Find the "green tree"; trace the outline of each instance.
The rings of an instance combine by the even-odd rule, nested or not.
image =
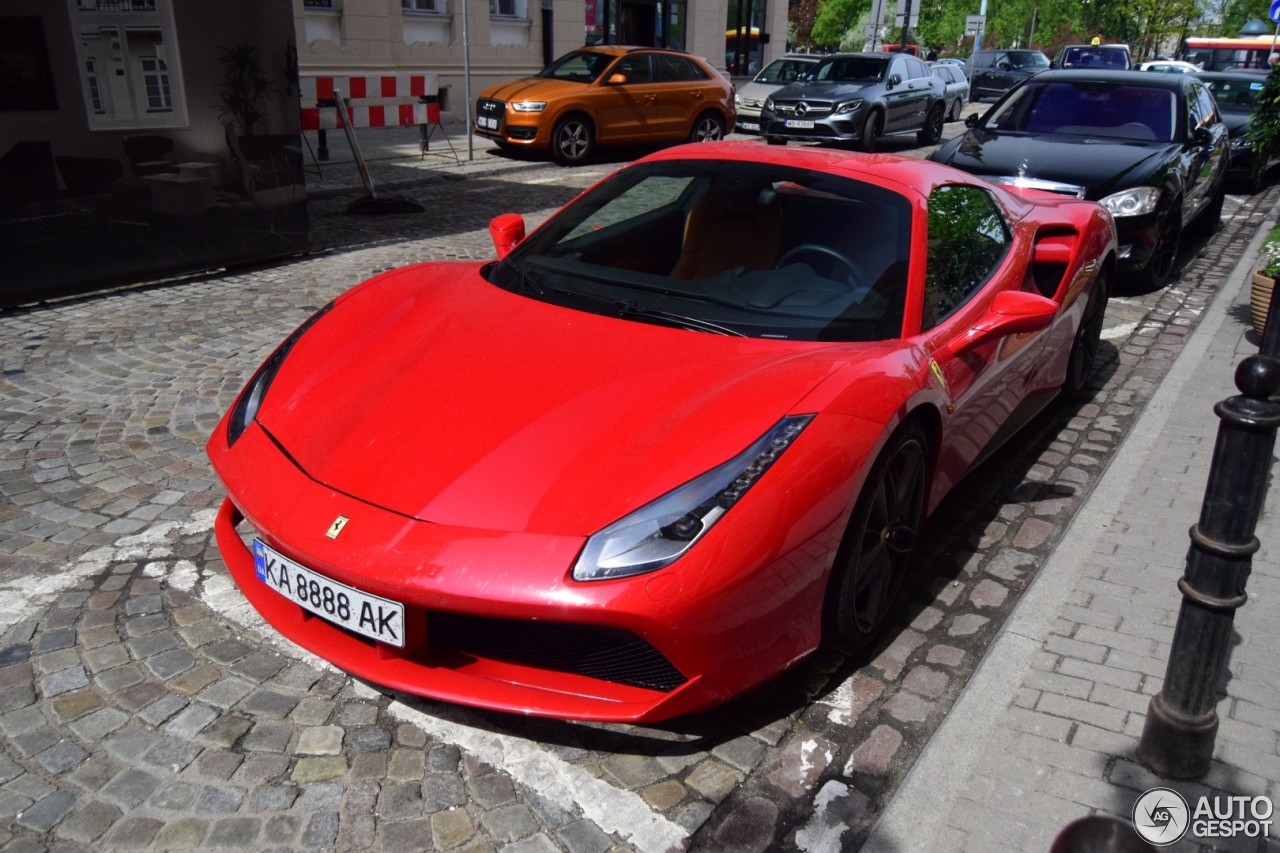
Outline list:
[[[847,32],[856,26],[860,17],[870,11],[870,0],[821,0],[810,36],[814,45],[821,47],[834,49],[839,47]]]

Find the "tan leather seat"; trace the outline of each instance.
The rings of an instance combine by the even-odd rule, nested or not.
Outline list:
[[[670,274],[674,278],[689,280],[704,278],[739,267],[748,271],[770,269],[776,264],[783,235],[783,217],[773,190],[767,188],[761,191],[725,193],[712,189],[702,195],[694,204],[686,220],[682,251]]]

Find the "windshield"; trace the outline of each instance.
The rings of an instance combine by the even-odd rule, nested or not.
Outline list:
[[[616,58],[611,54],[588,51],[575,51],[562,57],[538,73],[537,77],[565,80],[587,83],[593,83]]]
[[[1007,60],[1012,67],[1019,68],[1038,68],[1047,69],[1050,65],[1048,58],[1040,52],[1010,52],[1007,56]]]
[[[868,341],[896,338],[901,332],[906,295],[912,206],[902,195],[867,184],[814,171],[769,164],[693,160],[642,164],[620,172],[575,201],[531,235],[502,261],[487,268],[489,281],[507,289],[575,309],[703,332],[795,340]]]
[[[874,82],[882,80],[887,66],[887,58],[871,57],[837,57],[819,63],[814,69],[813,79],[818,81],[835,82]]]
[[[1094,82],[1036,82],[1038,78],[1033,78],[988,115],[981,126],[1002,132],[1059,134],[1147,141],[1169,142],[1173,140],[1176,127],[1177,93],[1168,89]]]
[[[779,59],[772,62],[757,75],[754,82],[780,84],[787,84],[801,79],[815,64],[811,61],[788,59]]]
[[[1066,68],[1102,68],[1123,70],[1130,67],[1129,53],[1122,48],[1099,46],[1066,48],[1064,52],[1061,67]]]
[[[1251,78],[1221,79],[1205,80],[1220,107],[1224,110],[1239,112],[1243,111],[1252,112],[1257,108],[1257,97],[1263,87],[1264,77]]]

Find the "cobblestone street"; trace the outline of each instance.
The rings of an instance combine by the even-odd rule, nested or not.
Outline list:
[[[1061,535],[1280,194],[1274,186],[1255,196],[1228,195],[1222,226],[1205,244],[1184,246],[1182,277],[1156,293],[1116,292],[1109,309],[1093,399],[1073,408],[1054,406],[956,491],[933,518],[902,621],[865,660],[821,653],[775,683],[715,712],[652,727],[585,724],[523,718],[424,701],[362,684],[276,636],[236,591],[212,541],[212,518],[223,495],[203,453],[206,438],[254,368],[303,319],[338,293],[376,272],[410,263],[493,257],[487,222],[501,211],[523,212],[532,225],[619,165],[609,161],[573,170],[519,161],[479,175],[434,174],[395,184],[394,194],[420,201],[426,214],[372,217],[342,215],[353,195],[336,189],[312,201],[313,255],[296,260],[0,312],[0,847],[8,851],[190,848],[486,851],[600,853],[607,851],[856,849],[965,684],[1027,585],[1053,549],[1075,547]],[[1100,729],[1141,730],[1142,712],[1119,710]]]

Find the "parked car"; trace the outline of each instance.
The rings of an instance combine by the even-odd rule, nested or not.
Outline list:
[[[808,54],[788,54],[771,62],[751,81],[737,91],[735,98],[738,132],[756,134],[760,133],[760,116],[766,97],[784,86],[801,80],[822,57]]]
[[[1138,71],[1049,71],[1026,81],[980,117],[970,116],[967,132],[943,145],[930,157],[1003,184],[1034,187],[1098,201],[1112,213],[1119,234],[1121,271],[1131,273],[1144,288],[1162,287],[1173,274],[1184,226],[1211,230],[1221,217],[1228,165],[1227,131],[1207,86],[1193,75],[1151,74]]]
[[[719,704],[776,676],[825,645],[846,650],[868,648],[892,618],[927,516],[959,481],[1055,395],[1088,389],[1115,262],[1115,235],[1101,206],[1069,198],[1021,197],[958,171],[912,157],[859,158],[819,148],[772,149],[749,141],[680,146],[639,160],[594,186],[525,238],[520,215],[500,215],[492,225],[499,260],[425,263],[390,270],[337,297],[288,337],[255,373],[207,442],[209,455],[229,494],[215,522],[218,543],[235,583],[271,626],[293,641],[363,679],[422,696],[509,712],[589,720],[657,721]]]
[[[701,58],[670,50],[599,45],[572,51],[532,77],[487,87],[476,101],[475,133],[494,140],[502,147],[548,150],[556,161],[568,165],[584,161],[597,145],[717,140],[734,129],[733,85]]]
[[[1134,67],[1128,45],[1122,44],[1093,45],[1077,44],[1062,46],[1055,55],[1051,66],[1056,69],[1091,68],[1110,70],[1129,70]]]
[[[979,50],[970,55],[965,65],[965,75],[970,81],[970,101],[979,102],[985,98],[998,97],[1021,82],[1049,68],[1051,63],[1045,54],[1037,50]]]
[[[855,53],[829,55],[816,64],[804,81],[786,86],[767,97],[761,116],[762,133],[770,144],[784,144],[789,139],[859,143],[863,151],[874,151],[876,140],[885,135],[916,132],[921,144],[935,144],[941,137],[946,111],[943,83],[924,62],[906,53]]]
[[[1214,96],[1223,122],[1229,131],[1230,163],[1229,178],[1235,183],[1248,187],[1255,192],[1265,183],[1266,171],[1280,163],[1278,159],[1269,160],[1264,170],[1255,174],[1254,144],[1248,135],[1257,102],[1267,76],[1264,71],[1201,72],[1197,75],[1208,87]]]
[[[944,81],[944,97],[947,104],[946,121],[958,121],[963,107],[968,100],[970,87],[968,79],[964,75],[963,67],[955,64],[947,64],[935,63],[930,66],[933,74]]]
[[[1178,60],[1155,60],[1139,64],[1139,70],[1163,73],[1198,73],[1202,70],[1199,66],[1192,63]]]

